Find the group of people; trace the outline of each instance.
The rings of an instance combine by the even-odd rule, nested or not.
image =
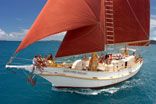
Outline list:
[[[52,54],[49,54],[48,58],[46,55],[42,58],[41,55],[36,55],[33,59],[33,65],[38,66],[44,66],[45,67],[49,65],[54,63],[54,60]]]
[[[111,64],[112,60],[120,60],[124,57],[120,54],[106,54],[106,56],[103,52],[101,55],[102,56],[98,56],[94,51],[91,55],[91,58],[89,60],[89,70],[94,71],[97,69],[99,63],[104,64],[102,63]],[[84,56],[83,60],[86,61],[87,61],[87,56]]]
[[[108,64],[111,63],[112,60],[119,60],[123,59],[123,56],[120,54],[106,54],[106,56],[103,52],[101,55],[102,56],[99,56],[97,55],[98,62],[100,63],[104,63]],[[87,56],[84,56],[83,60],[86,61],[87,61]]]

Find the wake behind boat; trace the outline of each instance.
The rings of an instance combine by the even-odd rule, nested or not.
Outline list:
[[[139,70],[143,63],[141,56],[138,54],[136,49],[131,49],[127,47],[130,46],[136,47],[143,46],[149,46],[149,30],[150,0],[136,0],[138,1],[130,0],[70,0],[65,0],[63,3],[62,0],[48,0],[45,6],[32,26],[28,33],[19,46],[11,58],[5,68],[10,68],[23,69],[31,73],[27,81],[33,85],[34,85],[37,79],[33,79],[33,75],[36,74],[46,79],[53,84],[56,88],[99,88],[113,85],[119,83],[128,79],[135,75]],[[23,65],[21,66],[11,65],[12,60],[18,52],[33,43],[39,40],[54,34],[59,33],[64,31],[67,31],[65,36],[59,49],[55,56],[55,58],[71,57],[79,55],[85,55],[84,59],[78,59],[73,62],[63,61],[59,62],[55,61],[45,66],[43,65]],[[116,49],[116,46],[121,46],[125,45],[125,48],[120,48]],[[99,57],[99,52],[104,54]],[[112,50],[108,50],[111,46]],[[140,6],[136,5],[140,3]]]

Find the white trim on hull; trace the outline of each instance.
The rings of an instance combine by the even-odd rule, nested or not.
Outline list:
[[[37,74],[44,78],[53,84],[53,86],[54,86],[58,88],[99,88],[113,85],[119,83],[128,79],[135,75],[139,70],[142,65],[142,63],[140,60],[139,62],[131,67],[121,70],[117,72],[95,72],[87,71],[77,70],[67,69],[51,67],[45,67],[42,73],[37,69],[35,70],[35,74]],[[15,66],[7,65],[6,68],[11,68],[24,69],[30,72],[32,71],[33,66],[31,65],[19,66]]]

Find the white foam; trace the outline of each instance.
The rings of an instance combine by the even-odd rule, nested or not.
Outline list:
[[[94,90],[96,89],[70,89],[68,88],[58,89],[54,87],[52,87],[52,90],[55,91],[64,92],[71,93],[75,93],[85,95],[94,95],[103,94],[104,92],[104,95],[108,95],[113,94],[121,90],[137,86],[141,84],[142,84],[142,83],[141,79],[134,79],[130,80],[124,82],[126,83],[123,83],[123,85],[115,87],[115,86],[107,88],[99,89]]]
[[[112,94],[118,91],[120,88],[110,87],[112,88],[97,89],[99,90],[95,89],[97,90],[93,89],[69,89],[67,88],[59,89],[52,87],[52,90],[55,91],[64,92],[75,93],[85,95],[97,95],[101,93],[106,92],[110,94]]]

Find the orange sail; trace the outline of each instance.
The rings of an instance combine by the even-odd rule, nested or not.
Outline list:
[[[19,46],[15,53],[19,52],[19,51],[33,43],[39,40],[49,36],[60,32],[67,31],[75,29],[86,26],[97,24],[97,18],[95,14],[96,11],[93,11],[89,6],[89,4],[95,3],[96,6],[97,3],[92,0],[87,0],[89,1],[83,0],[48,0],[46,4],[39,15],[34,23],[30,29],[28,33]],[[98,0],[97,1],[98,3]]]
[[[46,4],[39,15],[26,36],[19,46],[15,53],[19,52],[19,51],[33,43],[48,36],[53,35],[60,32],[67,31],[64,39],[55,57],[61,57],[74,55],[88,53],[92,52],[103,51],[106,44],[120,44],[125,43],[131,45],[145,45],[146,41],[149,40],[149,36],[150,6],[150,0],[48,0]],[[107,41],[108,39],[108,31],[110,31],[114,34],[109,39],[114,41]],[[142,44],[137,44],[138,42],[142,42]],[[105,11],[113,11],[109,13]],[[112,22],[109,21],[112,19]]]
[[[67,33],[56,55],[57,59],[59,57],[65,56],[69,56],[74,55],[87,53],[100,51],[104,51],[104,47],[105,45],[104,40],[105,42],[104,31],[104,0],[101,0],[101,3],[94,0],[86,0],[87,1],[90,3],[89,6],[90,9],[91,7],[97,17],[97,24],[80,28],[69,31]],[[93,2],[91,4],[89,1]]]

